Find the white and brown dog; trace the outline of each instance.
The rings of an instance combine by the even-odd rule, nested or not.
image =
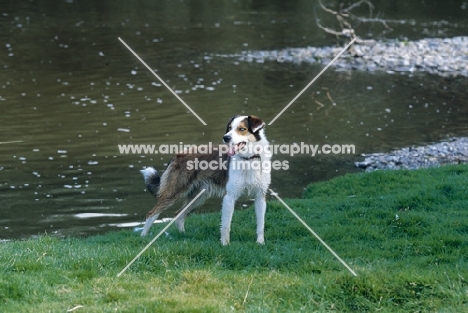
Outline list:
[[[230,227],[236,200],[246,191],[255,197],[255,208],[257,223],[257,243],[264,244],[264,223],[266,208],[265,196],[271,180],[271,153],[269,149],[269,144],[264,133],[265,123],[256,116],[235,116],[228,122],[226,132],[222,139],[227,145],[215,146],[210,153],[180,153],[175,155],[170,162],[161,178],[155,169],[150,167],[142,170],[147,188],[154,195],[158,197],[157,204],[148,212],[146,221],[141,236],[147,235],[152,224],[158,217],[160,213],[179,200],[184,200],[183,207],[203,189],[207,189],[176,222],[178,229],[183,232],[185,219],[195,208],[203,204],[206,198],[213,196],[223,196],[221,230],[221,243],[226,246],[230,241]],[[204,162],[217,162],[219,166],[215,168],[211,166],[203,170],[192,165]]]

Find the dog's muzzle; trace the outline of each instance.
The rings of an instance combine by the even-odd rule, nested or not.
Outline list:
[[[229,143],[231,141],[232,137],[230,135],[227,135],[223,136],[223,139],[224,143]]]

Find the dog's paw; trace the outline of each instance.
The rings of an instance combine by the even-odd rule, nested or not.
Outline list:
[[[149,232],[149,230],[144,228],[145,227],[136,229],[135,227],[135,232],[137,232],[141,231],[140,236],[143,237],[147,236]]]
[[[230,244],[230,242],[229,238],[221,238],[221,244],[224,246],[226,246]]]
[[[185,232],[185,228],[183,220],[182,222],[178,220],[176,221],[176,225],[179,231],[183,233]]]
[[[264,245],[265,243],[264,239],[262,236],[261,238],[257,238],[256,244],[257,243],[261,245]]]

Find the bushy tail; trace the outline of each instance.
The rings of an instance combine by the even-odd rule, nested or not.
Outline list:
[[[148,190],[153,196],[157,196],[158,191],[160,186],[160,182],[161,178],[160,177],[155,169],[151,167],[147,167],[146,169],[139,171],[143,174],[146,186]]]

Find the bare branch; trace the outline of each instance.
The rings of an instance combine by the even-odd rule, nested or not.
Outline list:
[[[332,10],[324,6],[321,0],[318,0],[319,3],[322,9],[326,12],[331,14],[336,15],[339,13],[337,12]]]
[[[322,2],[322,0],[318,0],[318,2],[323,11],[332,15],[336,18],[341,31],[321,25],[316,15],[317,26],[327,33],[340,37],[347,37],[356,38],[358,42],[366,42],[358,37],[352,24],[352,20],[361,23],[380,23],[385,29],[380,35],[385,34],[393,30],[388,24],[386,20],[377,17],[373,17],[373,11],[375,8],[370,0],[360,0],[346,7],[341,3],[338,12],[325,6]],[[369,17],[358,16],[351,11],[361,6],[362,5],[366,5],[369,11]],[[314,16],[316,14],[314,10]]]
[[[344,36],[348,37],[355,38],[354,30],[352,29],[342,29],[341,31],[337,31],[333,29],[326,27],[322,26],[319,22],[318,19],[316,22],[318,27],[330,34],[337,36]]]
[[[352,4],[348,7],[342,10],[343,13],[350,13],[354,8],[358,7],[362,4],[364,3],[367,4],[370,12],[370,16],[372,16],[373,9],[375,8],[373,4],[368,0],[362,0],[357,2],[356,2]]]

